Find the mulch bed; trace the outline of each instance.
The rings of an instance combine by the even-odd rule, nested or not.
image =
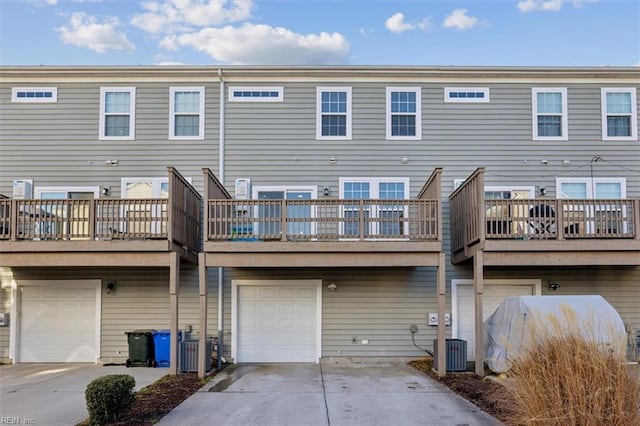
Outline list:
[[[130,412],[124,416],[127,419],[110,425],[112,426],[147,426],[155,424],[177,406],[190,396],[200,389],[212,376],[208,376],[204,379],[199,379],[196,373],[187,373],[189,374],[169,375],[164,376],[152,384],[142,389],[136,393],[136,400]],[[89,424],[87,422],[81,424]]]
[[[510,404],[510,397],[503,385],[491,380],[482,378],[471,372],[449,372],[443,377],[438,377],[437,373],[432,370],[433,362],[432,358],[428,357],[421,360],[412,361],[408,364],[440,382],[456,393],[475,404],[484,411],[503,422],[508,422],[508,412],[507,408]]]

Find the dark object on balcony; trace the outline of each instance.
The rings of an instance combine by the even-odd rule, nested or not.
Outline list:
[[[545,204],[541,204],[531,208],[529,211],[530,223],[531,229],[533,234],[550,236],[556,233],[555,210],[550,206]]]

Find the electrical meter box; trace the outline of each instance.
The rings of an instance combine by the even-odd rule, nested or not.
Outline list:
[[[33,199],[33,181],[29,179],[18,179],[13,181],[13,195],[12,193],[14,199]]]
[[[0,327],[4,327],[9,326],[9,313],[0,313]]]

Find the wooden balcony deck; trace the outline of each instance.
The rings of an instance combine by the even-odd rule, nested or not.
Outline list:
[[[185,260],[195,262],[201,247],[201,222],[200,213],[202,202],[201,195],[174,169],[169,167],[169,198],[157,199],[125,199],[39,200],[0,199],[0,253],[2,266],[37,266],[39,261],[52,266],[119,265],[144,264],[143,254],[178,252]],[[150,265],[166,266],[165,256],[155,256],[156,260],[147,255]],[[34,256],[40,252],[47,256]]]
[[[489,200],[484,198],[484,169],[478,169],[450,197],[451,210],[452,258],[455,264],[471,259],[478,250],[484,251],[484,266],[532,265],[640,265],[640,199],[529,199]]]
[[[205,210],[204,251],[212,255],[207,257],[208,266],[264,267],[307,266],[311,267],[334,266],[437,266],[442,244],[441,203],[439,193],[441,169],[436,169],[416,199],[404,200],[354,200],[332,199],[292,200],[233,200],[209,170],[205,168],[205,193],[209,194]]]

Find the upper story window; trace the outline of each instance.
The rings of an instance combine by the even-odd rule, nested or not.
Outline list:
[[[99,140],[133,140],[135,136],[135,95],[136,91],[134,87],[101,87],[100,92],[100,103]]]
[[[490,92],[488,87],[444,87],[444,102],[451,103],[486,103],[490,102]]]
[[[283,87],[235,87],[233,86],[228,88],[228,97],[229,101],[238,102],[283,102],[284,98],[284,91]]]
[[[12,95],[11,102],[29,102],[52,103],[57,102],[57,87],[12,87]]]
[[[204,140],[204,104],[205,87],[170,87],[170,113],[169,140]]]
[[[568,140],[567,106],[567,88],[532,88],[533,136],[533,140]]]
[[[350,140],[352,136],[351,100],[352,96],[352,91],[351,87],[317,87],[316,112],[316,139],[339,139]]]
[[[421,139],[421,89],[418,87],[387,87],[386,92],[386,139],[391,140],[396,139],[417,140]]]
[[[637,140],[637,120],[636,97],[636,88],[601,88],[602,125],[603,140]]]

